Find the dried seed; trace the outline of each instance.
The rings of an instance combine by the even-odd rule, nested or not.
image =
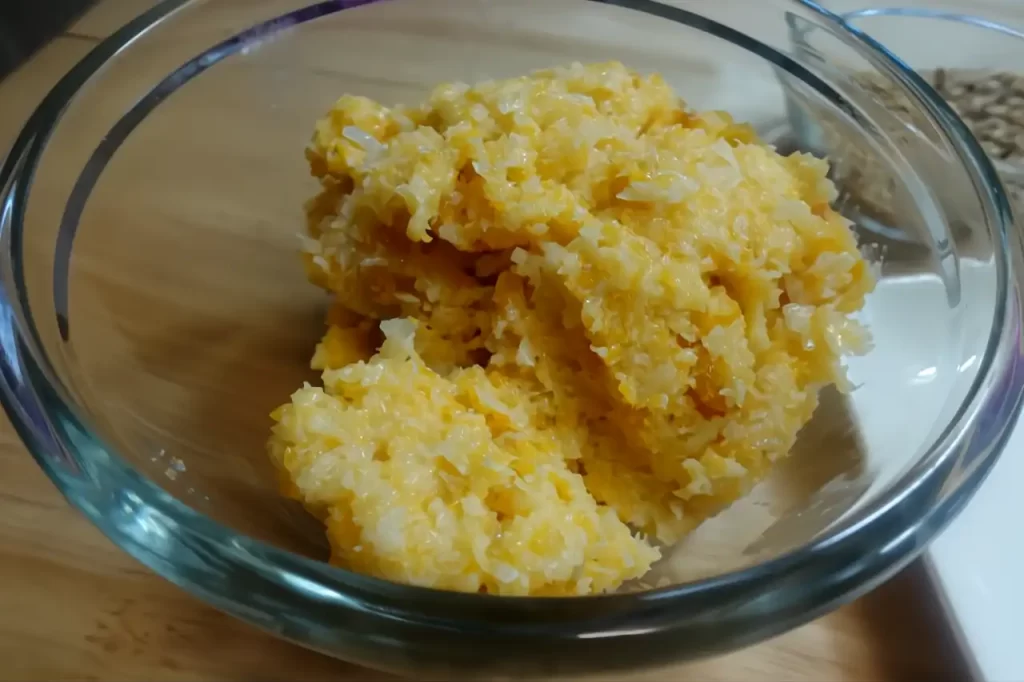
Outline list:
[[[959,105],[963,107],[968,111],[981,112],[986,110],[991,107],[1003,106],[999,104],[1001,93],[997,92],[984,95],[982,94],[975,94],[971,99],[966,102],[950,101],[954,106]]]
[[[974,92],[986,94],[997,94],[1002,88],[1002,86],[998,79],[989,77],[981,80],[974,81]]]
[[[994,103],[986,106],[982,105],[981,108],[983,112],[993,117],[1005,117],[1010,113],[1010,108],[1008,105],[999,103]]]
[[[1003,148],[992,140],[981,140],[980,143],[982,147],[989,156],[997,159],[1002,157],[1003,152]]]

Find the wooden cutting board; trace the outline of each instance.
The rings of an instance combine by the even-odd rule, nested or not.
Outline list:
[[[110,543],[64,502],[21,445],[5,418],[0,422],[0,680],[328,680],[385,679],[380,675],[355,668],[270,637],[208,607],[146,570]],[[914,567],[872,594],[812,624],[774,640],[725,657],[638,677],[650,680],[807,680],[846,680],[967,679],[954,645],[920,567]],[[0,147],[7,147],[30,110],[57,79],[98,41],[150,3],[145,0],[101,0],[92,10],[0,85]]]

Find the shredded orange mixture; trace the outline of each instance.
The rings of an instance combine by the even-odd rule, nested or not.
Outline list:
[[[851,318],[874,285],[847,221],[828,206],[835,197],[826,162],[801,153],[783,157],[723,112],[691,112],[662,79],[609,63],[553,69],[505,81],[439,86],[420,106],[389,108],[364,98],[345,95],[318,125],[307,155],[322,192],[308,204],[304,255],[311,281],[334,294],[334,307],[312,365],[323,370],[323,387],[304,386],[278,411],[269,449],[292,494],[325,520],[336,564],[388,579],[445,589],[513,595],[584,594],[607,591],[643,575],[659,555],[658,544],[671,543],[748,491],[788,450],[816,407],[818,391],[829,383],[848,388],[841,357],[870,347],[868,333]]]

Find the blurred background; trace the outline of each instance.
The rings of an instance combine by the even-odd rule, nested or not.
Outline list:
[[[9,74],[36,50],[41,47],[93,4],[92,0],[0,0],[0,80]]]

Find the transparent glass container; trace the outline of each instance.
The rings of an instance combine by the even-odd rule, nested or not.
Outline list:
[[[1024,102],[1020,94],[1024,86],[1024,4],[999,1],[901,0],[890,5],[830,0],[828,7],[845,13],[851,26],[882,42],[894,55],[929,81],[936,82],[937,70],[944,70],[940,81],[936,83],[939,94],[951,100],[987,149],[1008,193],[1019,229],[1024,207],[1024,174],[1019,150],[1018,129],[1024,120]],[[1002,530],[1024,511],[1017,484],[1024,473],[1020,426],[976,499],[946,533],[928,549],[926,565],[963,645],[975,680],[1009,680],[1024,677],[1016,625],[1022,604],[1019,577],[1024,555],[1020,542],[1003,538]]]
[[[296,0],[171,2],[159,4],[103,42],[57,85],[26,125],[1,170],[0,337],[3,403],[29,450],[69,500],[125,551],[196,596],[270,632],[358,664],[428,678],[577,674],[658,666],[735,649],[795,627],[871,589],[913,559],[965,504],[995,461],[1019,410],[1022,383],[1018,286],[1021,247],[997,173],[960,120],[911,69],[814,3],[791,0],[590,1],[586,0],[402,0],[308,4]],[[882,276],[862,316],[874,333],[876,350],[850,362],[853,394],[828,393],[789,459],[751,495],[707,523],[667,555],[651,577],[658,589],[580,598],[514,598],[450,593],[393,584],[329,566],[321,526],[294,503],[282,497],[264,450],[270,411],[312,375],[306,361],[321,332],[326,298],[306,281],[296,251],[304,201],[316,190],[301,154],[316,119],[344,92],[392,102],[416,100],[436,82],[512,76],[540,66],[611,59],[663,75],[693,107],[727,109],[783,150],[805,150],[831,158],[841,201]],[[864,75],[895,89],[909,103],[913,126],[879,104]],[[867,167],[884,188],[884,200],[857,181]]]

